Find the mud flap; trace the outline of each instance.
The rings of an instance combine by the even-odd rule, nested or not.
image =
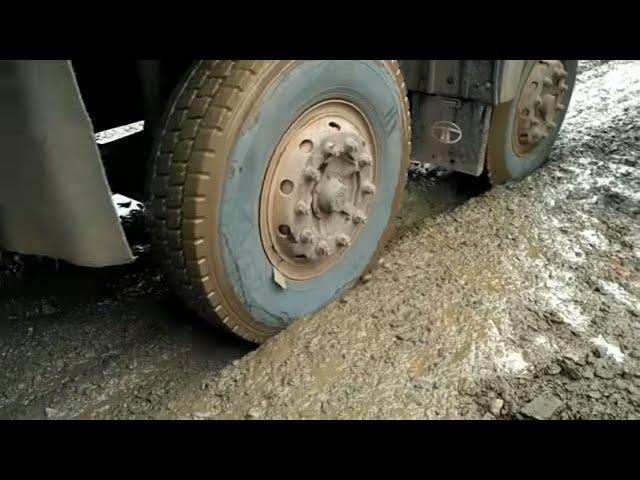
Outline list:
[[[91,123],[83,104],[70,61],[0,61],[0,248],[22,253],[39,255],[66,260],[77,265],[97,267],[129,263],[133,258],[113,204]]]
[[[412,140],[413,152],[412,159],[424,163],[446,167],[453,170],[477,176],[483,172],[491,115],[492,105],[473,100],[465,100],[414,92],[412,98],[413,136]]]

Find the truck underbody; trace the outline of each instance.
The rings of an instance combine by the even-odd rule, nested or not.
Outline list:
[[[99,266],[126,262],[132,259],[109,200],[109,190],[140,198],[144,193],[149,150],[156,127],[166,107],[167,99],[194,61],[145,60],[141,61],[94,61],[2,62],[3,96],[7,102],[2,110],[3,160],[0,164],[0,246],[9,250],[58,258],[86,266]],[[412,159],[476,175],[482,172],[491,106],[513,98],[523,61],[505,61],[409,60],[400,62],[407,86],[413,119]],[[100,145],[97,151],[93,139],[94,133],[142,120],[145,126],[142,134],[114,144]],[[457,124],[463,133],[458,141],[437,141],[430,130],[435,121]],[[61,122],[74,128],[59,129]],[[47,204],[46,215],[40,206]]]

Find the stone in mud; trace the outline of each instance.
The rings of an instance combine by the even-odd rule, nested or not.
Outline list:
[[[212,416],[212,414],[207,412],[194,412],[192,415],[193,419],[196,420],[206,420],[211,418]]]
[[[624,380],[620,379],[616,379],[614,383],[615,387],[620,390],[625,390],[627,386],[627,384]]]
[[[491,400],[489,403],[489,409],[492,415],[496,417],[500,415],[502,409],[504,404],[503,400],[499,398],[498,398]]]
[[[549,365],[546,370],[546,373],[550,375],[555,375],[559,374],[562,370],[562,369],[559,365],[554,363],[554,364]]]
[[[50,315],[56,312],[56,311],[55,307],[48,303],[44,303],[41,308],[41,311],[43,315]]]
[[[261,417],[262,416],[262,412],[259,408],[255,407],[253,407],[247,412],[246,417],[248,419],[257,419]]]
[[[605,360],[599,358],[594,364],[594,370],[595,376],[604,379],[613,379],[614,375],[613,371],[609,368]]]
[[[47,407],[46,406],[45,411],[46,418],[50,419],[59,417],[60,416],[60,412],[53,408]]]
[[[526,417],[538,420],[549,420],[563,405],[563,401],[552,395],[540,395],[522,407],[520,413]]]
[[[575,366],[570,363],[566,361],[561,361],[560,366],[564,374],[569,378],[573,380],[578,380],[582,378],[580,371]]]
[[[407,341],[407,342],[415,339],[415,332],[408,331],[406,332],[402,332],[396,335],[395,338],[401,341]]]
[[[458,392],[463,395],[474,396],[478,395],[479,391],[479,387],[475,382],[468,378],[463,378],[459,383],[458,388]]]
[[[568,352],[562,355],[563,358],[571,361],[578,365],[582,366],[585,365],[585,359],[584,355],[579,353],[573,352]]]
[[[565,389],[570,392],[574,392],[578,390],[580,386],[579,383],[575,382],[573,383],[571,383],[565,386]]]
[[[550,323],[562,324],[565,321],[554,311],[547,311],[543,313],[543,318],[547,320]]]

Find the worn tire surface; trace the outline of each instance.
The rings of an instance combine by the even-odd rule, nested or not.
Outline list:
[[[237,142],[242,133],[261,124],[261,105],[269,101],[282,78],[288,78],[295,65],[311,62],[263,61],[199,61],[176,91],[165,116],[152,158],[149,187],[149,223],[153,249],[157,253],[172,288],[200,316],[252,342],[261,343],[296,319],[287,313],[287,299],[283,300],[283,321],[277,324],[260,319],[259,307],[251,306],[243,293],[237,290],[238,265],[231,267],[225,253],[229,246],[221,244],[219,230],[233,227],[225,216],[223,197],[230,190],[229,183],[244,168],[237,163]],[[378,61],[366,66],[395,87],[387,93],[397,104],[395,123],[402,146],[397,153],[399,175],[394,179],[395,193],[383,233],[377,236],[377,246],[368,258],[370,267],[392,228],[393,219],[399,207],[408,168],[410,143],[410,123],[406,89],[397,61]],[[331,300],[338,298],[357,281],[357,277],[344,282],[345,288],[335,292]],[[316,311],[327,303],[319,302]],[[367,265],[363,265],[359,274],[363,273]],[[227,200],[226,209],[232,208]]]

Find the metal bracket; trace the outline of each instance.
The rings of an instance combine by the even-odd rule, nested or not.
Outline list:
[[[444,166],[450,169],[477,176],[483,172],[492,106],[478,101],[424,94],[419,92],[413,92],[411,96],[413,133],[412,143],[413,151],[413,160],[434,165]]]

